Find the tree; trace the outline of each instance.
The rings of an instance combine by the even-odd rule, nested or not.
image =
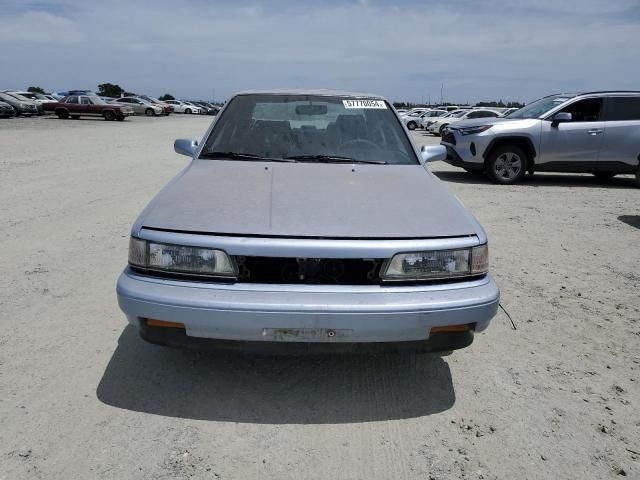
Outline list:
[[[501,100],[497,101],[492,101],[488,102],[486,101],[477,103],[475,107],[487,107],[492,108],[490,107],[505,108],[520,108],[525,105],[517,101],[516,103],[511,101],[506,103]]]
[[[28,87],[27,91],[33,93],[45,94],[45,90],[40,87],[36,86],[32,86]]]
[[[98,85],[98,93],[100,96],[118,98],[123,94],[125,90],[116,84],[106,83]]]
[[[158,100],[162,101],[171,100],[175,100],[175,97],[170,94],[166,93],[158,98],[160,99]]]

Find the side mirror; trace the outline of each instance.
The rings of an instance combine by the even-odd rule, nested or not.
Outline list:
[[[183,155],[188,156],[193,158],[197,149],[198,144],[198,140],[186,139],[177,139],[174,143],[174,149],[176,153]]]
[[[421,147],[421,152],[422,160],[426,163],[436,161],[442,161],[446,159],[447,155],[447,151],[445,147],[440,145],[425,145]]]
[[[552,119],[552,127],[556,127],[561,123],[566,122],[570,122],[572,119],[572,114],[567,112],[559,112],[554,115]]]

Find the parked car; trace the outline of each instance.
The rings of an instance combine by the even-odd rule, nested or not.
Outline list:
[[[433,119],[443,117],[449,115],[449,111],[436,109],[435,110],[431,110],[422,114],[419,119],[419,127],[425,129],[429,121],[432,121]]]
[[[527,172],[550,172],[591,173],[600,178],[607,179],[621,173],[634,174],[640,185],[640,92],[606,91],[564,95],[552,95],[533,102],[504,118],[488,119],[460,122],[450,127],[441,142],[448,150],[447,162],[471,171],[482,171],[497,183],[512,184],[521,180]]]
[[[463,108],[457,105],[440,105],[442,106],[437,106],[435,107],[436,109],[445,110],[451,113],[452,112],[463,109]]]
[[[211,115],[215,115],[219,112],[220,108],[211,104],[207,102],[191,102],[202,109],[201,113],[204,114]]]
[[[48,98],[44,95],[26,91],[10,91],[9,93],[13,94],[17,94],[37,104],[54,103],[58,100]]]
[[[191,106],[193,110],[193,113],[200,114],[207,114],[201,106],[194,102],[188,101],[183,101],[187,106]]]
[[[189,104],[178,100],[166,100],[165,102],[173,106],[176,113],[186,113],[184,114],[199,113],[200,109]]]
[[[6,92],[0,92],[0,100],[12,106],[15,112],[15,116],[30,116],[39,114],[39,110],[36,103],[18,95],[11,94]]]
[[[426,109],[420,113],[412,115],[405,115],[400,117],[409,130],[414,130],[417,128],[422,126],[423,119],[428,118],[435,118],[447,113],[446,111],[440,110],[436,110]]]
[[[141,95],[138,97],[153,104],[159,106],[163,109],[163,113],[167,116],[174,112],[174,107],[171,105],[154,97],[150,97],[146,95]]]
[[[11,117],[15,115],[15,111],[13,107],[9,104],[3,101],[0,101],[0,118],[7,118]]]
[[[489,118],[496,118],[500,116],[500,113],[496,111],[487,109],[474,109],[472,110],[458,110],[453,112],[448,116],[443,116],[428,122],[426,129],[429,133],[441,136],[444,130],[450,125],[457,122],[468,119]]]
[[[487,237],[483,229],[441,181],[426,168],[426,162],[445,158],[443,146],[424,146],[420,151],[399,123],[391,105],[383,97],[323,91],[254,91],[235,95],[215,119],[202,140],[177,140],[173,148],[191,159],[191,163],[153,199],[132,227],[128,265],[117,281],[118,303],[132,325],[150,342],[168,345],[261,350],[279,347],[287,353],[376,349],[448,351],[470,345],[475,333],[487,328],[498,307],[499,291],[488,271]]]
[[[405,116],[418,117],[423,113],[431,109],[427,108],[419,107],[421,108],[414,108],[403,113],[400,115],[403,117]]]
[[[507,108],[501,112],[501,117],[505,117],[509,116],[513,112],[518,110],[518,108]]]
[[[72,90],[56,92],[52,95],[58,99],[61,99],[68,96],[77,96],[81,95],[90,96],[97,96],[99,95],[91,90],[81,89],[75,89],[77,90]]]
[[[120,97],[122,98],[113,99],[111,103],[129,106],[135,114],[150,116],[164,115],[164,111],[163,107],[154,104],[144,99],[137,97]]]
[[[400,115],[401,115],[409,111],[410,110],[404,109],[396,109],[396,112]]]
[[[45,104],[46,111],[52,111],[61,119],[77,119],[83,116],[103,117],[106,120],[116,120],[123,121],[126,117],[134,114],[133,110],[129,105],[121,104],[109,103],[97,96],[91,95],[71,95],[63,98],[60,102],[53,104]]]

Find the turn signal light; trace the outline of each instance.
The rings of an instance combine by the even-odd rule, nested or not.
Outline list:
[[[160,320],[151,319],[147,319],[146,322],[147,325],[152,327],[169,328],[176,328],[185,329],[185,325],[181,323],[164,321]]]

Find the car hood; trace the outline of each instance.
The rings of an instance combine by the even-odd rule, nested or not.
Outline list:
[[[488,118],[484,118],[464,120],[460,120],[452,123],[455,123],[455,126],[450,127],[456,129],[466,127],[478,126],[483,125],[494,125],[498,123],[509,122],[509,121],[514,122],[520,119],[514,119],[495,117],[490,117]]]
[[[246,235],[346,238],[429,238],[473,235],[478,233],[475,220],[439,180],[419,165],[371,165],[288,163],[242,161],[196,160],[161,191],[140,216],[134,228],[145,227],[177,231]]]

